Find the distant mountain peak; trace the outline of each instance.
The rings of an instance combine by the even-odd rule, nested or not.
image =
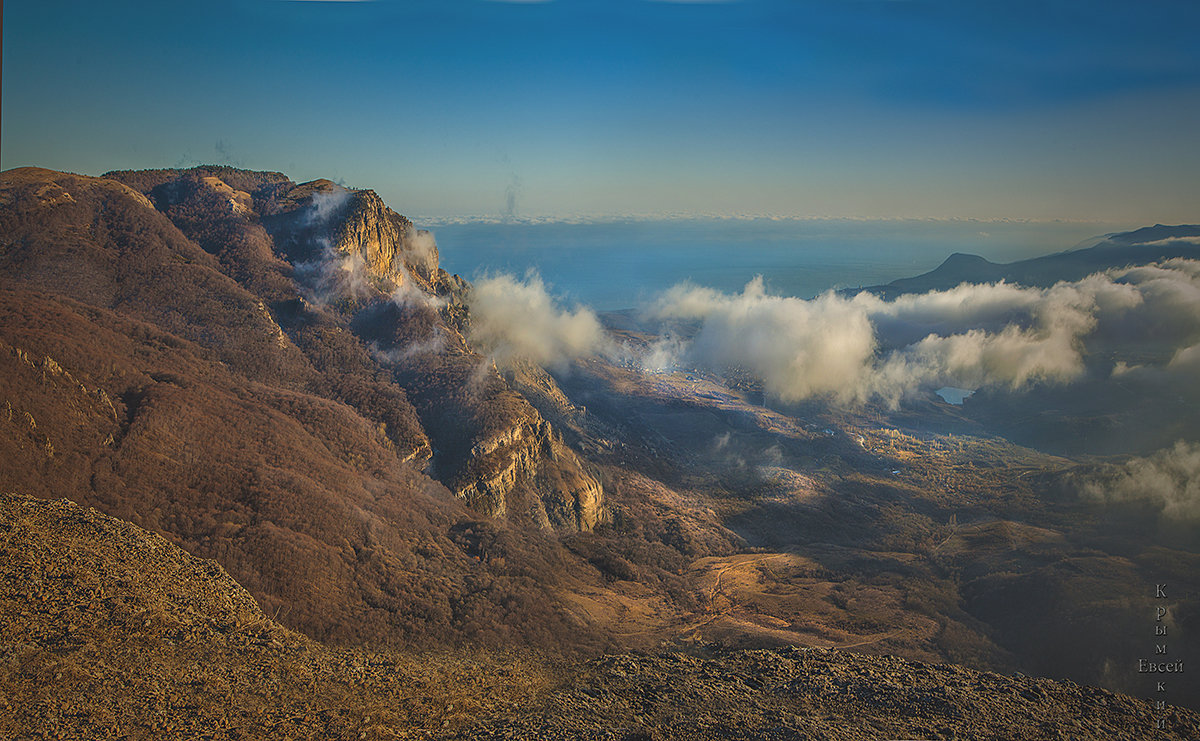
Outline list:
[[[970,253],[955,252],[946,258],[940,266],[942,268],[969,265],[993,265],[995,264],[981,256]]]
[[[1110,234],[1084,242],[1076,249],[1004,264],[994,263],[979,255],[957,252],[950,255],[935,270],[913,277],[898,279],[884,286],[876,286],[864,289],[888,298],[904,294],[950,289],[962,283],[991,283],[1002,281],[1023,285],[1047,287],[1057,282],[1079,280],[1092,273],[1178,257],[1200,258],[1200,225],[1156,225],[1127,232]]]

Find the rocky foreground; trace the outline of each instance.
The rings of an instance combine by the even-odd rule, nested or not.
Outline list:
[[[979,672],[948,664],[932,664],[828,650],[787,648],[719,653],[705,658],[675,653],[656,656],[608,656],[578,668],[565,686],[555,690],[538,708],[514,718],[485,719],[459,733],[456,738],[596,739],[975,739],[980,738],[1051,739],[1196,738],[1197,713],[1173,710],[1158,713],[1167,720],[1168,732],[1155,736],[1156,715],[1148,702],[1073,683]]]
[[[609,656],[586,662],[565,662],[531,654],[459,652],[420,655],[330,648],[284,628],[262,612],[249,594],[213,561],[193,557],[162,538],[128,523],[70,503],[6,494],[0,497],[0,734],[4,738],[615,738],[799,738],[832,739],[913,738],[1099,739],[1200,737],[1200,713],[1176,708],[1156,710],[1146,701],[1068,682],[982,673],[955,666],[821,650],[795,649]]]

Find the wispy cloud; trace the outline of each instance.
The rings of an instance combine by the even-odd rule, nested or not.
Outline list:
[[[1079,483],[1080,489],[1085,496],[1108,503],[1129,502],[1143,502],[1159,508],[1164,519],[1200,523],[1200,445],[1180,440],[1174,446],[1144,458],[1133,458],[1118,466],[1107,466]]]

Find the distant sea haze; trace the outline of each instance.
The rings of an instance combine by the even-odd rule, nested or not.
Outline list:
[[[726,292],[736,292],[757,275],[763,275],[768,291],[776,294],[809,298],[831,289],[883,284],[929,271],[954,252],[978,254],[994,262],[1008,262],[1075,248],[1093,237],[1138,226],[1092,222],[1020,222],[893,220],[881,221],[706,219],[593,223],[459,223],[431,226],[439,245],[443,268],[471,279],[504,272],[523,277],[530,269],[540,274],[550,292],[570,303],[582,303],[602,312],[633,307],[684,280]]]

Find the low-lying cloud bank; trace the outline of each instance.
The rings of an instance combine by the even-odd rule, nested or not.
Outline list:
[[[1174,260],[1162,264],[1096,274],[1082,280],[1040,289],[1005,284],[961,285],[954,289],[903,296],[888,302],[865,292],[849,298],[831,292],[811,300],[770,295],[758,278],[736,295],[688,285],[674,286],[647,309],[648,316],[659,319],[698,321],[700,330],[686,344],[673,337],[657,348],[656,366],[662,367],[669,342],[675,345],[674,364],[723,371],[742,370],[762,379],[767,390],[786,402],[824,395],[849,403],[877,398],[894,405],[913,391],[948,386],[973,389],[983,387],[1019,389],[1034,383],[1066,383],[1086,373],[1090,342],[1110,349],[1120,343],[1158,343],[1176,354],[1167,369],[1185,371],[1197,366],[1194,347],[1200,338],[1200,261]]]
[[[1200,444],[1179,441],[1173,447],[1144,458],[1134,458],[1119,466],[1111,466],[1083,480],[1079,486],[1084,495],[1108,503],[1143,502],[1160,509],[1163,517],[1170,520],[1194,523],[1200,522]]]
[[[895,406],[907,395],[940,387],[1020,389],[1035,383],[1067,383],[1087,373],[1127,373],[1149,367],[1160,373],[1193,374],[1200,370],[1200,261],[1177,259],[1154,265],[1109,271],[1047,288],[1027,288],[1009,284],[962,285],[950,290],[908,295],[887,301],[866,292],[850,297],[830,292],[811,300],[769,294],[758,277],[734,295],[683,283],[668,290],[643,309],[644,318],[685,330],[664,333],[659,343],[635,353],[608,340],[593,312],[583,307],[565,311],[549,296],[539,276],[496,275],[477,282],[471,296],[472,343],[502,363],[519,358],[557,369],[578,358],[600,354],[632,358],[648,371],[690,367],[722,372],[743,371],[761,379],[768,392],[786,402],[822,396],[850,404],[876,399]]]

